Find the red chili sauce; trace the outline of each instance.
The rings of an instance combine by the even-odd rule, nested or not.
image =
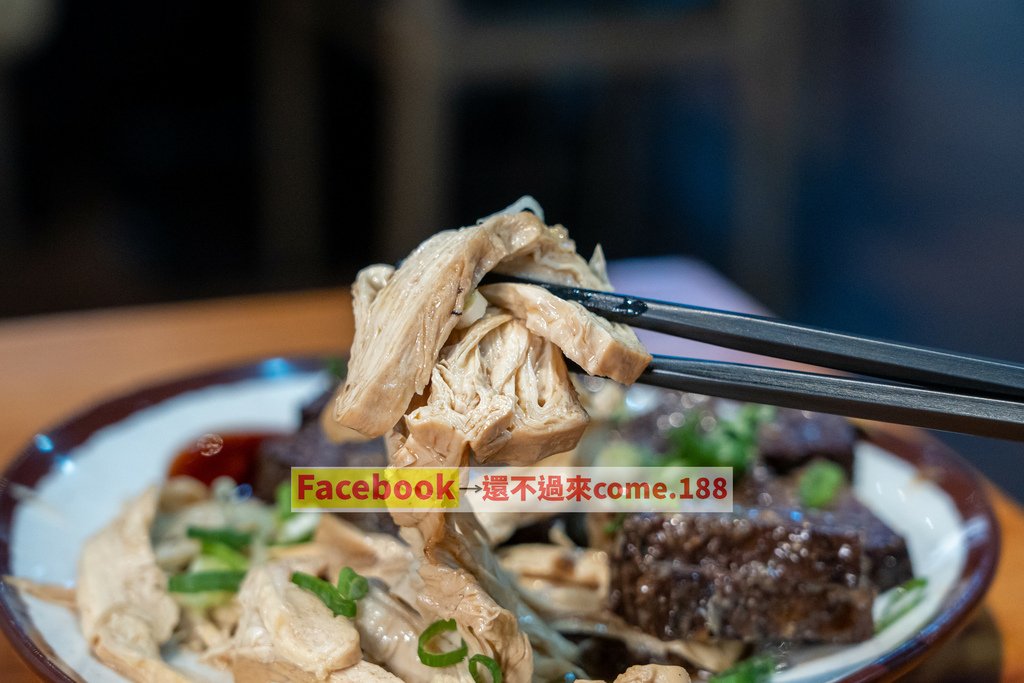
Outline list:
[[[227,476],[239,483],[252,483],[258,450],[263,440],[269,437],[279,435],[275,433],[228,433],[226,434],[205,434],[196,439],[175,457],[168,470],[168,477],[189,476],[209,485],[218,477]]]

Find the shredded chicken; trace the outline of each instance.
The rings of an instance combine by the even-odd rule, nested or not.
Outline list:
[[[425,563],[420,566],[420,575],[424,583],[424,590],[419,600],[419,607],[427,614],[440,619],[454,618],[460,627],[459,633],[464,636],[471,652],[484,654],[493,658],[498,662],[508,683],[527,683],[532,680],[533,667],[531,647],[527,636],[520,632],[515,615],[497,604],[493,597],[483,590],[474,576],[465,570],[431,563]]]
[[[372,585],[369,593],[360,601],[355,623],[362,639],[365,656],[376,662],[385,664],[389,670],[408,683],[431,680],[438,672],[436,668],[426,666],[418,659],[418,638],[430,622],[422,617],[417,611],[378,585]],[[454,679],[466,683],[472,680],[467,670],[460,667],[454,674]]]
[[[626,383],[634,381],[651,358],[628,327],[610,324],[577,305],[557,300],[541,288],[518,285],[493,285],[475,291],[481,279],[489,270],[600,290],[610,289],[600,249],[589,264],[578,255],[564,228],[545,226],[535,215],[525,212],[493,216],[476,226],[440,233],[423,243],[395,270],[383,265],[362,270],[353,288],[356,331],[348,377],[329,410],[333,422],[371,437],[391,432],[387,440],[392,467],[429,466],[463,467],[473,458],[480,462],[526,464],[574,448],[589,420],[567,372],[563,352],[585,369]],[[436,512],[394,511],[395,522],[418,534],[410,539],[419,560],[417,607],[428,618],[455,618],[471,650],[497,659],[507,681],[529,681],[535,672],[544,677],[571,669],[576,648],[545,624],[521,596],[490,551],[488,536],[473,522]]]
[[[230,647],[231,633],[237,624],[239,614],[235,614],[228,627],[214,620],[205,610],[191,609],[182,609],[181,618],[177,630],[179,634],[179,644],[185,648],[203,654],[209,651],[218,652]]]
[[[510,539],[518,529],[541,521],[550,518],[553,513],[549,512],[497,512],[486,510],[475,510],[474,515],[485,532],[491,547],[495,547]],[[555,454],[534,463],[533,467],[571,467],[577,464],[577,449]]]
[[[72,610],[76,609],[76,589],[56,584],[40,583],[22,578],[7,575],[3,577],[3,581],[23,593],[56,605],[62,606]]]
[[[497,273],[521,277],[555,284],[607,291],[612,289],[607,276],[605,259],[601,247],[597,247],[589,263],[577,254],[575,242],[570,238],[564,226],[557,225],[548,228],[541,239],[530,249],[511,255],[495,266],[493,270]]]
[[[506,314],[491,312],[474,325],[457,341],[446,349],[433,371],[427,404],[410,412],[404,421],[410,441],[440,454],[446,463],[461,463],[472,452],[480,462],[532,463],[545,456],[572,449],[589,421],[570,383],[562,356],[550,342],[531,334],[523,323]],[[407,441],[407,448],[415,448]]]
[[[606,609],[594,616],[562,616],[551,619],[551,626],[561,632],[585,635],[592,635],[619,640],[626,644],[631,650],[649,653],[654,656],[663,658],[667,656],[680,657],[703,669],[713,672],[723,671],[739,661],[745,647],[742,642],[721,640],[710,643],[678,640],[664,641],[624,622],[621,618]]]
[[[605,552],[581,548],[569,548],[548,544],[517,544],[499,553],[502,568],[515,577],[517,586],[522,590],[525,599],[538,613],[547,618],[570,615],[575,616],[598,615],[603,609],[607,598],[609,582],[608,556]]]
[[[547,227],[530,212],[496,215],[479,225],[438,233],[418,247],[396,271],[380,265],[361,270],[353,289],[356,330],[347,380],[336,396],[330,412],[334,422],[369,436],[383,435],[397,423],[415,395],[420,395],[432,380],[434,368],[450,336],[473,306],[472,296],[481,279],[490,270],[601,290],[610,289],[599,249],[589,265],[575,252],[575,245],[561,226]],[[575,359],[621,381],[633,381],[650,359],[630,329],[605,323],[580,307],[561,306],[560,310],[571,311],[572,324],[556,325],[538,306],[552,302],[530,290],[499,287],[493,295],[505,297],[512,313],[537,328],[549,330],[553,341]],[[599,335],[592,340],[580,335],[589,332]]]
[[[530,681],[535,674],[546,678],[553,672],[565,672],[572,669],[576,654],[575,647],[545,623],[521,597],[493,555],[487,535],[471,514],[451,515],[435,512],[411,511],[392,511],[395,521],[406,528],[404,536],[410,541],[420,559],[419,580],[415,586],[416,602],[420,612],[434,619],[455,619],[471,648],[495,658],[501,665],[506,681]],[[410,455],[404,445],[391,459]],[[448,461],[449,466],[461,463]]]
[[[91,646],[97,659],[127,678],[140,683],[184,683],[189,680],[161,659],[159,645],[154,635],[152,621],[139,610],[118,609],[109,611],[95,624],[90,637]]]
[[[642,345],[630,327],[619,323],[613,323],[589,312],[579,303],[562,299],[538,286],[512,283],[501,283],[483,286],[479,290],[492,305],[509,312],[517,318],[523,320],[529,331],[552,342],[589,374],[609,378],[624,384],[631,384],[636,380],[651,361],[651,356]]]
[[[554,629],[539,615],[519,591],[511,575],[502,568],[497,557],[490,547],[486,533],[472,514],[446,516],[446,531],[440,543],[431,551],[430,560],[444,566],[457,567],[471,573],[483,589],[500,605],[514,614],[519,624],[519,628],[529,639],[534,655],[535,676],[544,677],[542,669],[559,670],[563,673],[574,668],[573,663],[578,657],[577,647]]]
[[[332,672],[328,678],[326,683],[403,683],[403,680],[380,666],[366,661],[361,661],[353,666],[342,670]],[[238,679],[247,681],[250,679]]]
[[[359,274],[351,289],[354,322],[357,329],[364,328],[370,324],[369,317],[370,305],[394,274],[396,268],[387,264],[376,264],[363,269]],[[359,441],[375,435],[367,435],[351,427],[346,426],[334,418],[331,410],[324,410],[321,415],[320,424],[325,434],[334,442]]]
[[[690,683],[690,677],[683,667],[648,664],[632,666],[616,678],[614,683]],[[601,683],[596,681],[579,680],[578,683]]]
[[[76,602],[83,634],[99,660],[132,680],[153,683],[178,683],[187,680],[160,658],[159,646],[168,641],[179,618],[179,608],[166,589],[167,578],[158,566],[150,540],[150,527],[156,514],[158,499],[157,489],[150,488],[137,498],[129,502],[114,521],[86,542],[79,561]]]
[[[348,668],[332,672],[324,678],[316,678],[309,673],[284,660],[265,662],[240,654],[231,662],[231,671],[235,681],[249,683],[404,683],[403,680],[378,665],[365,661],[360,661]]]
[[[283,661],[320,679],[326,678],[331,672],[353,666],[362,659],[358,632],[350,620],[333,614],[316,596],[292,583],[290,578],[293,571],[315,572],[320,568],[309,563],[278,561],[250,569],[238,593],[238,599],[242,612],[234,638],[232,656],[267,663]]]
[[[477,226],[437,233],[418,247],[378,291],[373,286],[382,272],[376,265],[359,273],[355,289],[360,292],[372,290],[358,296],[360,309],[346,382],[337,395],[333,407],[333,416],[336,421],[368,436],[381,436],[397,423],[413,396],[425,388],[442,347],[459,321],[467,297],[483,276],[502,260],[534,248],[541,240],[548,228],[530,212],[513,215],[499,215]]]
[[[337,515],[321,515],[312,542],[291,546],[280,546],[270,550],[271,559],[300,561],[322,559],[328,575],[336,576],[342,567],[348,566],[364,576],[377,578],[390,585],[398,583],[409,571],[415,560],[410,547],[389,534],[366,532]]]
[[[166,513],[173,513],[181,511],[210,498],[210,491],[203,483],[191,477],[185,476],[179,476],[168,479],[160,489],[158,511]]]

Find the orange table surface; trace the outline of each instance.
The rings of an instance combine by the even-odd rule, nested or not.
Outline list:
[[[138,386],[195,372],[273,356],[340,353],[350,346],[353,326],[350,299],[346,290],[335,289],[46,316],[0,322],[0,372],[4,410],[0,410],[0,465],[6,464],[34,433],[95,402]],[[904,680],[1024,681],[1024,510],[991,484],[990,492],[1001,527],[1003,553],[995,581],[978,616],[959,635]],[[38,680],[5,640],[0,638],[0,678],[9,683]]]

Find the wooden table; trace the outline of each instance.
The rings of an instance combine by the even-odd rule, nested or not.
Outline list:
[[[4,465],[36,431],[93,402],[146,383],[219,366],[273,356],[337,353],[348,347],[353,332],[349,297],[343,289],[310,292],[58,315],[0,323],[0,368],[3,402],[0,412],[0,465]],[[961,635],[906,680],[1024,681],[1024,510],[993,486],[991,491],[1003,532],[1003,557],[994,584],[981,613]],[[4,640],[0,638],[0,679],[9,683],[38,680]]]

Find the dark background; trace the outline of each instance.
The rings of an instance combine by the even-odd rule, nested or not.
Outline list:
[[[708,2],[577,0],[329,2],[270,0],[248,3],[9,0],[0,12],[0,317],[344,283],[367,261],[395,259],[434,229],[468,223],[530,192],[545,206],[549,220],[565,223],[585,251],[600,241],[612,258],[682,252],[708,261],[786,318],[1024,362],[1024,6],[1017,2]],[[949,436],[956,446],[1016,496],[1024,497],[1022,445]]]

